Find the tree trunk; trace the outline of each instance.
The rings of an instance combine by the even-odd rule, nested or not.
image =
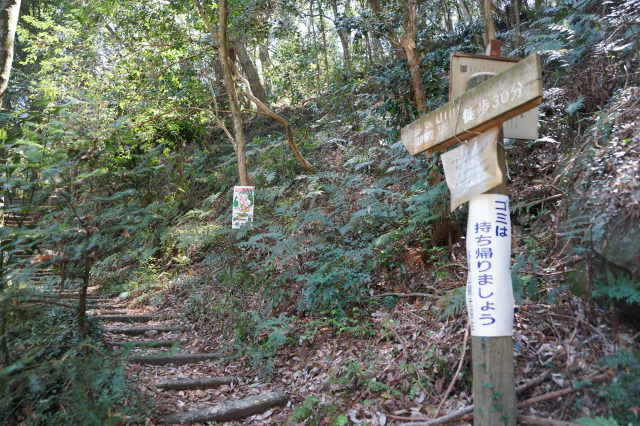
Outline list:
[[[374,61],[373,60],[372,41],[370,36],[369,36],[368,32],[365,32],[365,45],[368,61],[370,65],[373,65]]]
[[[1,108],[3,99],[7,89],[13,59],[14,49],[14,41],[16,28],[20,10],[21,0],[3,0],[0,6],[0,110]]]
[[[349,36],[344,31],[339,28],[338,24],[339,17],[337,5],[337,0],[331,0],[331,6],[333,11],[334,17],[334,21],[336,24],[336,30],[340,40],[342,46],[344,65],[349,69],[351,60],[350,56],[349,47]],[[367,38],[368,40],[368,33]]]
[[[262,42],[259,46],[259,56],[262,69],[263,77],[263,86],[266,92],[270,93],[271,89],[270,78],[269,74],[271,67],[271,62],[267,44]]]
[[[77,309],[77,318],[78,330],[80,335],[82,339],[86,339],[87,335],[87,326],[86,321],[87,317],[86,313],[87,299],[87,294],[88,286],[90,275],[90,267],[91,263],[89,258],[87,258],[91,255],[87,252],[85,262],[85,269],[82,281],[78,306]]]
[[[288,145],[303,168],[310,172],[314,172],[315,168],[303,157],[299,150],[299,144],[295,143],[292,129],[288,121],[272,111],[263,104],[254,96],[249,92],[242,93],[249,99],[256,104],[257,107],[262,110],[264,114],[272,118],[280,123],[284,126]]]
[[[218,5],[219,21],[219,27],[217,33],[207,17],[204,10],[201,5],[199,0],[194,0],[197,6],[200,14],[207,28],[216,42],[220,61],[222,65],[225,86],[227,91],[234,131],[235,138],[234,145],[238,159],[238,166],[239,182],[241,186],[251,186],[247,165],[246,145],[242,125],[241,111],[235,86],[234,81],[235,72],[234,67],[229,58],[227,33],[228,23],[228,0],[220,0]]]
[[[420,60],[415,41],[417,33],[417,0],[408,0],[405,12],[405,34],[401,41],[406,53],[411,75],[412,83],[416,101],[416,108],[424,113],[428,112],[426,106],[426,97],[422,85],[422,74],[420,68]]]
[[[320,0],[318,2],[319,15],[319,19],[320,29],[323,45],[323,52],[325,67],[325,73],[328,73],[329,69],[328,56],[328,50],[327,46],[325,30],[323,12],[322,4],[321,4]]]
[[[489,44],[490,40],[496,39],[496,29],[495,22],[493,18],[493,10],[492,0],[481,0],[482,4],[482,8],[481,9],[483,13],[483,18],[485,22],[485,26],[484,37],[485,45]]]
[[[445,2],[444,6],[443,4],[444,18],[448,33],[452,33],[454,32],[453,25],[451,10],[451,6],[450,8]]]
[[[223,68],[221,63],[219,59],[215,59],[217,60],[212,61],[212,67],[214,71],[216,85],[219,89],[224,90],[224,77]]]
[[[472,21],[472,17],[468,7],[465,2],[464,0],[458,0],[458,4],[459,4],[465,17],[470,24]]]
[[[417,0],[402,0],[405,34],[400,40],[393,29],[384,24],[390,31],[386,37],[396,51],[396,56],[401,48],[404,48],[410,71],[413,89],[416,102],[416,108],[424,113],[428,112],[426,105],[426,97],[422,85],[422,74],[420,68],[420,59],[415,41],[417,33]],[[369,4],[382,23],[385,23],[384,19],[383,12],[378,0],[369,0]]]
[[[270,105],[265,93],[265,91],[256,68],[247,50],[246,42],[246,38],[242,36],[235,36],[231,38],[231,42],[235,48],[237,54],[237,58],[244,74],[247,78],[253,94],[262,102],[266,105]]]
[[[310,27],[312,36],[313,46],[313,50],[315,53],[316,63],[317,75],[317,79],[318,87],[321,80],[321,73],[317,50],[317,38],[313,16],[314,14],[314,2],[310,0],[310,17],[309,15],[310,23]]]
[[[515,42],[516,48],[520,48],[521,32],[521,26],[520,15],[519,0],[513,0],[514,13],[515,32],[515,37],[516,41]]]

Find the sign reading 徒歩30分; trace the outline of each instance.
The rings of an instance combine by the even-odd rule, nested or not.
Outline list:
[[[534,54],[525,59],[503,72],[470,90],[434,111],[420,118],[402,129],[401,134],[402,143],[413,156],[426,151],[439,151],[470,138],[485,130],[500,124],[540,104],[542,99],[541,61],[539,56]]]

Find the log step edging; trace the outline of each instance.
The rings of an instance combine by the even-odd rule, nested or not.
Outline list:
[[[106,341],[105,344],[113,346],[125,346],[129,345],[133,347],[155,348],[156,347],[170,347],[175,345],[179,346],[184,344],[187,342],[176,340],[156,340],[152,341],[136,340],[130,340],[126,341]]]
[[[100,316],[110,317],[120,315],[129,315],[128,311],[107,310],[103,312],[98,313],[90,314],[95,317]],[[91,307],[87,307],[87,310],[101,310]]]
[[[148,322],[158,318],[152,315],[118,315],[120,314],[112,315],[104,315],[92,315],[93,318],[100,321],[117,322],[128,322],[132,323],[136,322],[141,323]]]
[[[60,299],[79,300],[81,295],[75,293],[69,294],[58,294],[54,293],[50,294],[43,293],[45,294],[36,294],[35,296],[39,297],[55,299]],[[89,294],[86,298],[87,302],[109,302],[113,300],[109,297],[103,296],[89,296]]]
[[[253,396],[244,399],[233,401],[226,401],[217,405],[203,409],[190,411],[169,417],[165,421],[172,424],[192,423],[235,421],[256,414],[263,412],[272,407],[285,404],[288,399],[287,393],[280,391],[275,391]]]
[[[200,378],[176,379],[163,381],[152,383],[153,386],[166,390],[183,390],[206,389],[210,389],[219,387],[223,385],[227,385],[239,381],[239,377],[235,376],[223,376],[221,377],[208,377]]]
[[[200,353],[196,354],[178,354],[163,356],[152,356],[132,357],[127,359],[128,362],[133,363],[147,365],[164,365],[168,364],[183,365],[216,359],[222,357],[222,354],[218,353]]]
[[[165,332],[184,331],[186,327],[180,326],[158,326],[156,327],[119,327],[109,328],[105,329],[106,332],[129,335],[143,335],[147,332],[150,331]]]
[[[89,303],[87,306],[87,309],[98,310],[96,309],[107,310],[111,310],[122,309],[123,307],[124,306],[115,305],[101,304],[93,305]]]

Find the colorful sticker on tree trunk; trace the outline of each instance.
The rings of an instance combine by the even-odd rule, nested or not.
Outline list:
[[[254,206],[254,186],[234,186],[232,220],[232,228],[236,229],[249,223],[253,222]]]
[[[511,243],[511,231],[508,196],[496,194],[481,194],[470,199],[467,232],[468,279],[467,284],[467,308],[469,313],[472,336],[496,337],[513,335],[514,309],[514,301],[510,271]]]

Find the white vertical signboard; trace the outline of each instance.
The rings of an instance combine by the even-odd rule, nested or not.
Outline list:
[[[236,229],[249,223],[253,222],[254,214],[254,199],[255,191],[253,186],[235,186],[234,185],[232,218],[232,228]]]
[[[514,299],[510,271],[511,243],[511,230],[508,195],[482,194],[472,198],[469,203],[469,215],[467,231],[467,255],[469,266],[467,285],[467,308],[469,313],[472,336],[495,337],[513,335],[514,310]]]

